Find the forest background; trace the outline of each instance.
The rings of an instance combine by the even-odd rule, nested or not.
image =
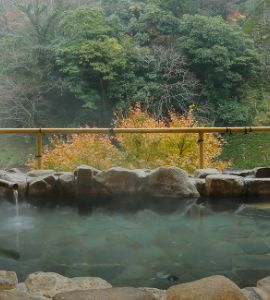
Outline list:
[[[124,116],[137,102],[156,119],[169,120],[171,110],[184,116],[192,106],[197,121],[210,126],[233,126],[270,125],[270,31],[270,0],[263,0],[123,0],[0,0],[0,45],[1,49],[0,66],[0,127],[43,127],[112,126],[113,112]],[[268,163],[268,154],[264,152],[270,140],[269,135],[254,135],[226,138],[226,144],[222,155],[224,159],[232,159],[235,167],[251,167],[255,165]],[[25,138],[21,153],[15,152],[21,141],[2,138],[0,142],[5,148],[0,156],[0,161],[8,161],[12,164],[21,162],[29,149]],[[264,155],[257,155],[260,148]]]

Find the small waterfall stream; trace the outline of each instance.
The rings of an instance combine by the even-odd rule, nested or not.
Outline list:
[[[15,203],[16,219],[16,250],[19,254],[20,250],[20,232],[19,234],[20,228],[19,224],[20,226],[19,216],[20,218],[19,209],[19,196],[18,191],[17,189],[13,189],[13,196]]]
[[[16,208],[16,217],[18,220],[19,214],[19,199],[18,190],[14,189],[13,192],[13,197],[15,202]]]

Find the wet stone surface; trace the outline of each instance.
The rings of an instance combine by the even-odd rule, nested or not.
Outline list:
[[[0,291],[9,290],[11,290],[17,287],[18,281],[16,273],[9,271],[0,271]]]

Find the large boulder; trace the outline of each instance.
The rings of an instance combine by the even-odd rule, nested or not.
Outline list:
[[[11,169],[6,171],[1,171],[0,174],[0,179],[1,179],[14,183],[18,185],[18,191],[20,196],[24,196],[27,190],[28,180],[29,182],[28,176],[22,172],[18,169],[16,168]]]
[[[0,291],[7,290],[15,289],[18,283],[18,281],[17,276],[15,272],[7,271],[0,271]]]
[[[142,192],[149,195],[159,197],[171,197],[196,198],[200,196],[195,186],[190,179],[185,171],[176,167],[161,167],[151,171],[143,181]]]
[[[62,197],[74,197],[76,194],[76,185],[74,180],[74,176],[72,172],[63,172],[58,174],[59,188],[61,198]]]
[[[45,177],[51,175],[55,174],[54,173],[54,170],[44,170],[46,169],[42,170],[42,169],[40,170],[32,170],[27,173],[27,176],[30,177]]]
[[[86,277],[68,278],[56,273],[48,272],[49,273],[41,272],[35,272],[37,273],[30,274],[27,278],[25,282],[28,292],[36,294],[47,297],[53,297],[57,294],[60,293],[74,291],[79,290],[100,289],[104,289],[112,287],[108,282],[100,278],[90,277]]]
[[[221,276],[213,276],[206,278],[193,282],[176,285],[168,289],[167,296],[167,300],[247,300],[246,296],[242,292],[234,283],[225,277]]]
[[[166,300],[167,298],[167,292],[165,290],[161,290],[154,288],[149,288],[145,287],[143,288],[138,288],[141,290],[149,293],[152,294],[155,300]]]
[[[99,170],[89,166],[85,165],[80,165],[82,166],[78,166],[74,171],[74,178],[78,183],[79,184],[89,185],[94,177],[100,172]]]
[[[270,178],[245,178],[245,180],[246,194],[249,196],[269,196],[270,194]]]
[[[217,175],[221,173],[216,169],[208,168],[206,169],[197,169],[194,174],[194,177],[199,178],[205,179],[207,176],[212,175]]]
[[[99,183],[103,190],[109,194],[114,195],[135,194],[141,192],[142,188],[143,181],[148,174],[148,170],[131,170],[119,167],[115,167],[106,171],[100,172],[95,178],[96,182]]]
[[[23,283],[20,283],[15,289],[7,291],[0,291],[0,300],[49,300],[49,298],[38,295],[32,294],[29,293]]]
[[[57,196],[58,193],[57,188],[57,184],[58,178],[53,174],[51,175],[45,175],[40,177],[36,177],[29,185],[28,190],[28,195],[32,197],[42,197]]]
[[[258,288],[264,291],[264,292],[267,296],[268,298],[266,299],[270,299],[270,276],[269,276],[267,277],[266,277],[262,279],[257,282],[257,288]]]
[[[190,178],[191,181],[195,186],[201,197],[202,196],[207,196],[206,181],[205,179],[199,178]]]
[[[241,196],[245,194],[244,180],[242,177],[233,175],[211,175],[206,177],[206,186],[207,192],[209,196],[218,197],[237,196]]]
[[[247,298],[249,300],[268,300],[267,294],[261,289],[254,287],[248,287],[243,289],[242,290],[242,291]]]
[[[260,168],[256,168],[252,171],[254,171],[254,174],[256,178],[270,178],[270,167],[258,167]]]
[[[92,167],[85,165],[81,165],[74,170],[74,179],[76,186],[76,191],[79,196],[99,195],[99,191],[94,181],[95,176],[100,172],[100,171]]]
[[[225,170],[221,173],[227,175],[232,175],[244,177],[254,177],[254,170],[252,169],[249,169],[245,170]]]
[[[98,290],[78,291],[59,294],[54,297],[53,296],[53,300],[72,300],[76,299],[85,300],[155,300],[154,296],[150,293],[138,289],[132,288],[110,288],[108,289]]]
[[[0,292],[0,300],[49,300],[49,298],[36,295],[32,295],[28,293],[24,292],[14,291],[9,291],[11,292],[5,291],[7,292]]]

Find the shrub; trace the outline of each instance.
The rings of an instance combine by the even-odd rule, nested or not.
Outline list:
[[[56,170],[71,170],[81,164],[87,164],[99,169],[106,169],[116,165],[133,169],[136,168],[153,168],[161,166],[177,166],[189,172],[193,172],[199,166],[199,155],[198,134],[186,134],[182,133],[164,134],[148,134],[121,134],[113,136],[103,135],[81,134],[72,134],[68,140],[62,137],[53,137],[50,141],[49,145],[45,148],[43,159],[43,167]],[[115,127],[122,128],[143,128],[184,127],[194,127],[199,126],[193,115],[193,109],[191,106],[187,115],[180,115],[172,111],[169,113],[169,121],[161,120],[155,120],[148,112],[143,110],[138,104],[132,110],[131,108],[125,118],[115,114]],[[230,166],[230,162],[219,161],[218,158],[221,153],[223,144],[223,139],[213,134],[205,134],[205,167],[214,167],[219,169],[223,169]],[[28,164],[30,167],[34,167],[34,160],[30,158]]]

